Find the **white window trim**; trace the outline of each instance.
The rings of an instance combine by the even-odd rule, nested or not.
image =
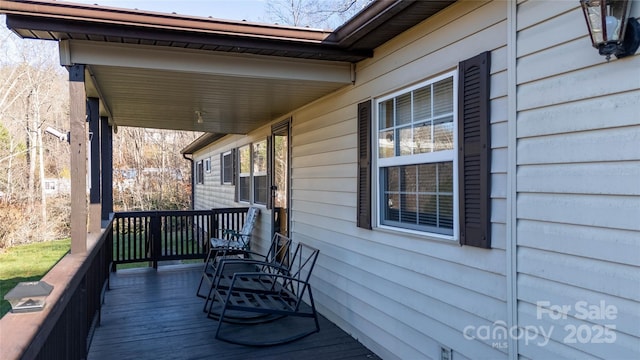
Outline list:
[[[445,73],[425,80],[421,82],[374,99],[372,115],[371,138],[371,154],[372,166],[371,170],[372,191],[372,205],[373,227],[390,232],[408,234],[435,239],[450,241],[459,241],[459,233],[460,221],[459,212],[458,161],[458,68]],[[379,158],[378,138],[379,134],[379,104],[394,97],[407,93],[449,77],[453,77],[453,135],[454,143],[453,150],[447,150],[430,153],[383,158]],[[421,231],[381,224],[380,167],[397,166],[423,163],[422,160],[432,163],[451,160],[453,154],[453,235],[448,235],[425,231]]]
[[[204,172],[206,173],[210,173],[211,171],[211,160],[209,156],[208,158],[204,159]]]

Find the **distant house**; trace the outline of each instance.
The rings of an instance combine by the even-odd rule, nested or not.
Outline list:
[[[201,131],[206,133],[181,152],[194,164],[194,209],[256,206],[261,208],[252,247],[261,252],[275,230],[321,250],[311,281],[317,310],[385,359],[473,359],[638,358],[640,344],[640,55],[607,61],[592,48],[579,1],[376,1],[334,32],[258,24],[39,1],[37,6],[11,0],[7,25],[22,36],[60,40],[61,63],[70,69],[72,109],[85,109],[85,95],[100,107],[101,124]],[[70,129],[84,135],[85,115],[78,110]],[[640,3],[633,1],[630,15],[640,17]],[[83,207],[72,202],[72,210],[85,215]],[[74,173],[81,188],[85,173]],[[71,159],[80,169],[86,158]],[[85,235],[85,218],[77,227]]]
[[[53,178],[45,178],[43,182],[44,192],[46,195],[50,196],[64,194],[69,195],[71,190],[71,184],[69,179]]]

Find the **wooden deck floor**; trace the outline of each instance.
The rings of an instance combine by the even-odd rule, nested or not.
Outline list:
[[[374,354],[325,318],[321,316],[319,332],[292,343],[269,347],[250,347],[231,344],[214,339],[217,321],[207,318],[202,309],[204,300],[195,296],[195,290],[198,284],[201,268],[193,266],[162,267],[157,271],[150,269],[130,271],[120,271],[112,275],[110,290],[106,293],[101,324],[97,327],[90,348],[88,360],[115,359],[155,359],[254,359],[379,359]]]

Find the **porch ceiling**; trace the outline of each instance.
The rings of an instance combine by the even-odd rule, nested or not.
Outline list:
[[[5,0],[0,2],[0,13],[7,13],[7,26],[21,37],[60,41],[61,65],[86,64],[85,85],[88,96],[101,98],[101,116],[108,116],[115,125],[200,131],[221,134],[235,133],[244,134],[301,106],[353,82],[352,65],[372,55],[375,48],[407,29],[450,5],[456,0],[411,0],[375,1],[336,31],[300,28],[113,8],[47,0]],[[202,113],[202,122],[197,121],[196,112]]]
[[[216,75],[204,73],[167,70],[122,67],[103,65],[91,65],[87,72],[87,96],[101,98],[101,116],[110,116],[112,123],[121,126],[200,131],[229,134],[245,134],[256,128],[344,85],[345,83],[290,79],[256,78]],[[201,112],[202,122],[197,121],[196,111]]]
[[[87,96],[101,98],[101,115],[110,117],[112,122],[120,126],[126,126],[201,131],[227,134],[232,133],[243,134],[292,110],[351,83],[351,67],[349,63],[308,60],[291,61],[286,59],[247,54],[241,55],[218,54],[208,51],[187,49],[159,48],[151,46],[70,40],[61,42],[61,59],[64,65],[88,64],[85,76]],[[201,114],[202,122],[198,121],[197,113]]]

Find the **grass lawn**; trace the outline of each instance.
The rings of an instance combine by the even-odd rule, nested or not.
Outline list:
[[[70,238],[65,240],[53,241],[15,246],[6,250],[0,254],[0,318],[11,309],[8,301],[4,300],[4,295],[13,288],[20,282],[29,281],[38,281],[70,250]]]

